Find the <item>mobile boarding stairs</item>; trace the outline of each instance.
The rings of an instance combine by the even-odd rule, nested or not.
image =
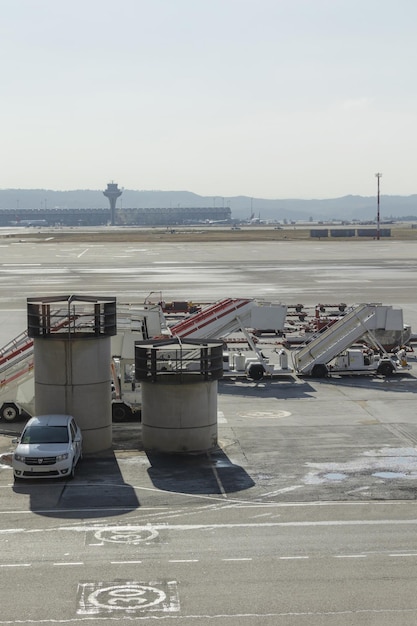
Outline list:
[[[125,380],[127,371],[134,362],[134,343],[136,339],[141,339],[160,334],[165,325],[165,320],[159,306],[131,305],[119,305],[118,310],[118,334],[112,338],[112,361],[110,365],[112,375],[117,365],[122,372],[122,376],[114,374],[113,378],[117,392],[112,400],[112,410],[116,417],[126,413],[128,406],[131,411],[139,403],[138,392],[133,389],[130,381]],[[21,415],[32,415],[35,407],[34,358],[34,345],[26,330],[0,349],[0,420],[11,422]],[[89,321],[89,313],[86,318],[82,312],[76,315],[71,313],[66,309],[58,309],[52,312],[50,321],[51,331],[56,333],[65,332],[69,325],[81,326]]]
[[[333,373],[340,374],[352,374],[375,373],[387,376],[397,372],[412,369],[406,362],[390,357],[374,336],[375,330],[401,330],[403,326],[403,319],[402,310],[379,304],[362,304],[350,310],[335,323],[323,331],[316,333],[305,346],[292,353],[292,359],[295,372],[300,375],[306,375],[321,378]],[[349,348],[364,337],[377,349],[378,356],[354,365],[348,358],[340,358],[343,353],[348,357]]]
[[[25,330],[0,349],[0,419],[11,422],[22,414],[32,414],[34,407],[34,378],[33,374],[34,362],[34,355],[33,340]],[[52,313],[50,321],[51,330],[55,332],[62,332],[71,324],[76,323],[79,316],[68,314],[68,311],[57,310]]]
[[[23,411],[31,412],[33,408],[34,392],[33,367],[33,340],[28,337],[27,331],[25,331],[3,347],[0,351],[0,418],[6,421],[12,421]]]
[[[288,366],[287,358],[281,361],[279,366],[269,363],[267,358],[260,351],[247,329],[265,328],[280,332],[284,329],[288,306],[250,299],[240,299],[226,298],[204,308],[199,312],[191,315],[171,326],[170,331],[172,335],[181,339],[201,338],[208,339],[223,339],[237,332],[241,332],[248,343],[253,356],[248,358],[243,354],[237,354],[234,359],[229,359],[228,368],[225,364],[225,374],[235,375],[239,373],[244,373],[256,380],[260,380],[265,374],[271,376],[275,374],[287,373],[292,371]]]

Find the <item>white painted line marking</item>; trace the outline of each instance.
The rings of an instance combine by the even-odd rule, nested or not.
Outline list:
[[[32,565],[29,563],[20,563],[22,564],[16,563],[12,563],[10,564],[0,564],[0,567],[4,568],[9,567],[29,567]]]
[[[79,258],[83,256],[89,249],[89,248],[85,249],[84,251],[77,255],[77,258]]]
[[[218,423],[227,423],[227,419],[225,417],[223,412],[222,411],[218,411],[217,415],[217,419]]]
[[[303,485],[293,485],[295,486],[291,486],[284,488],[278,489],[278,490],[265,493],[261,495],[262,498],[274,496],[281,494],[290,492],[300,488]]]
[[[172,563],[186,563],[199,562],[199,559],[171,559],[167,562]]]
[[[315,521],[271,522],[227,523],[176,524],[164,523],[152,524],[150,527],[154,533],[161,530],[166,531],[188,532],[191,531],[228,530],[248,528],[249,529],[299,528],[306,527],[322,527],[326,528],[333,527],[376,526],[395,526],[400,525],[413,526],[417,526],[417,519],[395,519],[391,520],[387,519],[379,520],[337,520]],[[96,524],[77,524],[73,526],[62,525],[58,528],[46,529],[8,529],[7,534],[18,533],[43,533],[58,532],[82,532],[91,531],[96,532],[98,529]],[[143,530],[143,526],[126,525],[128,526],[104,526],[103,528],[108,531],[114,529],[120,532],[139,530]],[[0,530],[0,536],[4,533]]]
[[[334,502],[330,501],[306,502],[269,502],[263,503],[229,498],[227,503],[234,504],[240,507],[253,509],[258,508],[262,509],[283,508],[335,507],[352,508],[358,507],[361,508],[370,505],[377,507],[379,503],[366,501],[360,502]],[[95,512],[99,513],[117,511],[131,511],[130,507],[115,507],[95,508],[83,507],[81,508],[76,507],[65,509],[7,510],[0,510],[0,516],[5,515],[26,515],[35,516],[39,514],[54,513],[66,513],[70,512],[88,513]],[[210,503],[217,502],[223,502],[224,500],[217,497],[209,496],[192,495],[181,493],[182,496],[188,496],[194,499],[201,499]],[[133,486],[134,490],[148,492],[158,492],[157,488],[148,488],[137,486]],[[140,510],[144,511],[142,512],[165,510],[164,507],[156,507],[153,510],[150,506]],[[50,485],[36,485],[40,489],[50,488]],[[8,485],[0,487],[8,490],[14,483],[9,483]],[[397,507],[406,504],[397,501]],[[82,485],[86,487],[92,486],[87,482]]]
[[[227,495],[225,490],[220,479],[217,469],[213,464],[212,466],[212,470],[214,475],[220,491],[222,496],[227,499]]]
[[[367,556],[368,555],[358,554],[356,555],[334,555],[334,558],[366,558]]]
[[[84,562],[56,562],[52,564],[55,566],[69,566],[84,565]]]
[[[394,554],[389,554],[390,557],[417,557],[417,553],[406,553],[398,554],[392,553]]]
[[[114,564],[128,564],[126,565],[133,564],[140,564],[143,562],[140,560],[127,560],[123,561],[112,561],[109,563]]]
[[[245,561],[251,561],[254,559],[250,558],[223,558],[222,561],[227,562],[231,562],[238,561],[236,562]]]
[[[281,560],[296,560],[309,559],[309,556],[282,556],[278,558]]]

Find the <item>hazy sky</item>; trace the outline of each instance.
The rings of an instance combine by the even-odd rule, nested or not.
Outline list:
[[[189,190],[201,195],[224,196],[244,195],[268,198],[330,198],[351,194],[374,196],[377,188],[376,172],[381,172],[381,194],[417,194],[416,158],[417,144],[417,0],[0,0],[1,112],[0,188],[103,189],[113,180],[126,189]]]

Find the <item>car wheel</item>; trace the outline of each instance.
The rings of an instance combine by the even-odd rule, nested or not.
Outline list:
[[[75,462],[73,462],[70,473],[69,474],[69,479],[72,480],[75,478]]]

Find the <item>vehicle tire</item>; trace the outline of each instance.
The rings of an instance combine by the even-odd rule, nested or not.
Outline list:
[[[0,413],[0,418],[6,420],[4,421],[10,422],[14,421],[20,414],[20,412],[16,404],[11,402],[6,402],[1,406]]]
[[[132,412],[129,406],[128,406],[123,402],[117,402],[112,404],[112,420],[115,422],[120,422],[126,420],[132,416]]]
[[[316,378],[324,378],[327,376],[328,372],[326,365],[322,364],[315,364],[313,368],[311,373],[311,377]]]
[[[377,373],[382,375],[386,377],[391,376],[394,370],[394,367],[392,363],[386,362],[382,362],[378,368]]]
[[[71,481],[72,480],[75,478],[75,462],[73,462],[70,473],[69,473],[68,477]]]
[[[265,371],[264,366],[260,363],[251,363],[248,368],[247,373],[248,377],[252,379],[253,380],[260,380],[264,377]]]

